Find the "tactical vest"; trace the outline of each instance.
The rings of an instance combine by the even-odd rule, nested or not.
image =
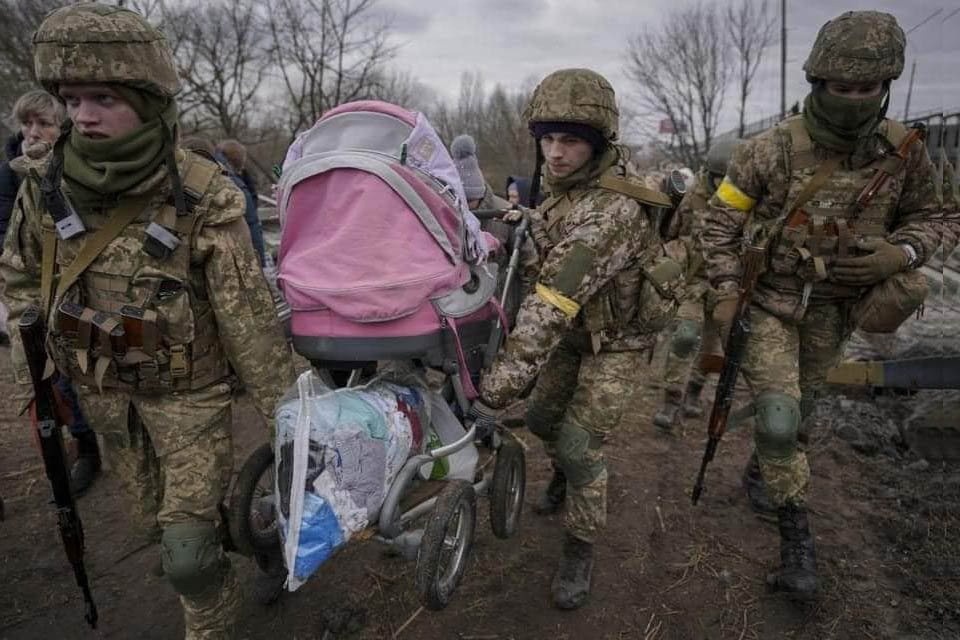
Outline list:
[[[191,264],[191,249],[196,222],[206,213],[205,206],[220,166],[188,152],[180,164],[187,210],[179,216],[173,202],[156,193],[126,201],[115,209],[83,216],[87,232],[68,241],[58,238],[51,216],[45,210],[42,216],[44,246],[42,288],[45,300],[49,300],[50,351],[59,369],[76,382],[101,388],[114,388],[151,395],[203,388],[230,375],[230,367],[220,342],[214,314],[208,298],[202,265]],[[153,223],[172,235],[177,248],[162,255],[147,250],[147,228]],[[68,281],[89,242],[95,249],[97,235],[116,235],[72,282]],[[134,219],[119,229],[122,218]],[[113,234],[104,229],[113,226]]]
[[[835,283],[828,280],[830,268],[837,258],[856,254],[855,244],[858,238],[885,237],[897,206],[904,179],[902,160],[891,154],[879,158],[862,167],[848,168],[841,164],[800,208],[805,215],[801,224],[785,223],[800,195],[823,162],[814,154],[814,144],[805,127],[801,116],[794,116],[777,125],[778,132],[790,142],[786,165],[790,182],[782,218],[760,223],[773,238],[771,243],[769,269],[762,279],[765,284],[781,292],[822,300],[859,298],[864,288]],[[881,166],[892,174],[888,182],[860,213],[853,213],[851,207],[862,190]],[[907,134],[906,128],[894,121],[886,120],[886,139],[893,148],[897,148]]]
[[[602,346],[611,344],[623,335],[635,335],[651,333],[665,326],[664,314],[672,316],[679,304],[683,283],[683,268],[673,256],[665,250],[658,233],[659,225],[650,207],[672,207],[668,196],[644,187],[638,177],[625,175],[622,167],[614,166],[598,179],[586,185],[583,193],[594,188],[605,189],[628,197],[638,202],[650,219],[648,236],[645,240],[644,247],[626,267],[618,273],[584,304],[580,313],[582,328],[590,335],[592,352],[597,353]],[[563,221],[579,202],[579,198],[564,196],[549,197],[538,210],[541,215],[550,213],[549,222],[532,226],[532,234],[535,242],[545,255],[563,239]]]

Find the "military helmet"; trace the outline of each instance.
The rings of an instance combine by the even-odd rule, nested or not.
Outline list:
[[[743,140],[740,138],[725,138],[723,139],[715,140],[708,151],[706,161],[707,171],[712,174],[722,176],[726,174],[727,168],[733,153],[736,148]]]
[[[822,25],[808,58],[803,67],[809,81],[827,80],[856,83],[889,81],[900,77],[904,67],[905,34],[891,14],[874,11],[849,11]]]
[[[526,109],[524,116],[529,124],[540,122],[567,122],[587,125],[601,132],[604,138],[611,141],[616,139],[619,125],[619,111],[616,103],[614,90],[608,81],[598,73],[587,69],[562,69],[545,77],[536,88]]]
[[[85,3],[63,7],[48,14],[34,35],[34,60],[37,79],[45,89],[55,94],[61,83],[115,83],[127,85],[165,97],[174,97],[180,86],[172,53],[162,33],[151,25],[139,14],[117,6],[94,3]]]

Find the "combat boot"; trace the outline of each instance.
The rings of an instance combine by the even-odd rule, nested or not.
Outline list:
[[[593,545],[567,533],[557,573],[554,578],[551,589],[554,603],[560,609],[575,609],[583,605],[590,592],[593,563]]]
[[[266,606],[272,604],[278,600],[282,593],[287,574],[281,552],[279,549],[265,553],[256,553],[255,558],[258,568],[255,575],[251,596],[254,602]]]
[[[79,496],[85,493],[90,487],[101,468],[101,458],[95,432],[88,430],[76,436],[77,450],[77,458],[70,470],[71,487],[74,495]]]
[[[670,431],[678,421],[681,409],[681,404],[683,400],[683,392],[676,389],[667,389],[665,393],[665,399],[664,404],[658,411],[653,418],[653,422],[655,426],[665,431]]]
[[[774,515],[777,511],[776,507],[770,499],[767,493],[765,481],[762,476],[756,452],[754,451],[751,456],[744,471],[742,478],[743,486],[748,498],[751,507],[754,512],[765,515]]]
[[[817,588],[816,563],[814,541],[809,529],[806,510],[800,505],[789,504],[777,509],[778,525],[781,540],[780,545],[781,565],[778,570],[767,576],[767,583],[772,589],[785,592],[789,597],[800,600],[809,600],[815,595]]]
[[[701,418],[704,414],[700,397],[703,387],[703,382],[691,380],[688,381],[684,395],[683,408],[683,413],[684,417],[693,418]]]
[[[555,466],[552,477],[544,492],[536,503],[533,508],[534,512],[540,515],[551,515],[559,512],[565,501],[567,489],[567,481],[564,472]]]

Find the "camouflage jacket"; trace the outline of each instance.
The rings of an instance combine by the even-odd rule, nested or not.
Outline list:
[[[696,235],[702,245],[708,278],[713,285],[740,278],[740,258],[745,236],[769,239],[769,269],[762,275],[755,293],[755,302],[777,316],[787,318],[798,308],[805,284],[812,281],[811,304],[857,298],[864,290],[835,283],[829,277],[830,262],[840,242],[839,232],[827,230],[834,220],[846,220],[856,236],[883,235],[892,243],[908,243],[916,252],[922,265],[939,247],[942,217],[935,172],[924,144],[915,141],[903,163],[864,211],[851,217],[844,210],[856,199],[892,147],[887,134],[903,127],[886,119],[872,138],[847,157],[804,206],[813,222],[795,230],[800,237],[789,239],[782,225],[792,204],[830,152],[806,137],[809,148],[801,149],[797,141],[807,134],[798,131],[803,116],[795,116],[738,146],[731,160],[725,179],[711,199]],[[819,277],[814,278],[796,269],[797,255],[791,248],[810,245],[815,255],[823,256]],[[795,269],[778,268],[778,261],[788,264],[792,257]],[[809,244],[819,240],[819,247]]]
[[[197,218],[189,242],[189,282],[183,294],[172,299],[180,307],[211,309],[214,322],[207,324],[198,316],[189,316],[188,337],[203,325],[212,327],[212,336],[206,336],[204,347],[222,354],[242,380],[260,412],[271,424],[276,402],[294,380],[292,357],[275,314],[273,302],[250,239],[244,216],[243,196],[227,177],[216,173],[195,208]],[[40,288],[44,230],[52,224],[41,199],[35,179],[27,179],[21,188],[0,259],[0,274],[6,283],[4,298],[10,309],[8,326],[13,345],[12,358],[18,383],[27,383],[29,378],[17,327],[22,311],[41,302]],[[146,280],[158,278],[141,246],[145,226],[169,198],[169,181],[164,167],[135,192],[137,197],[148,201],[139,217],[103,250],[65,297],[81,301],[100,295],[92,291],[90,273],[121,274],[132,271],[138,275],[130,279],[127,294],[115,293],[117,304],[134,304],[122,298]],[[77,239],[65,241],[57,256],[74,251],[105,222],[106,215],[81,214],[88,231]],[[182,169],[189,156],[178,150],[178,166]],[[197,338],[183,338],[192,352],[198,347],[189,340]]]
[[[595,186],[585,185],[561,195],[548,198],[531,216],[531,241],[525,252],[522,279],[528,281],[535,278],[536,283],[525,297],[506,345],[483,380],[481,390],[483,401],[493,407],[503,407],[520,394],[534,378],[564,337],[570,337],[587,352],[591,347],[591,333],[587,328],[590,311],[610,308],[609,297],[617,277],[630,270],[651,240],[652,225],[644,208],[635,199]],[[636,350],[648,348],[656,340],[654,335],[637,333],[627,324],[618,328],[600,332],[601,350]]]

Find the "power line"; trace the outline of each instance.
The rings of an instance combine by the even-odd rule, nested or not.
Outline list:
[[[941,7],[931,14],[920,23],[915,26],[907,31],[905,35],[908,35],[928,22],[940,14],[943,10]]]

